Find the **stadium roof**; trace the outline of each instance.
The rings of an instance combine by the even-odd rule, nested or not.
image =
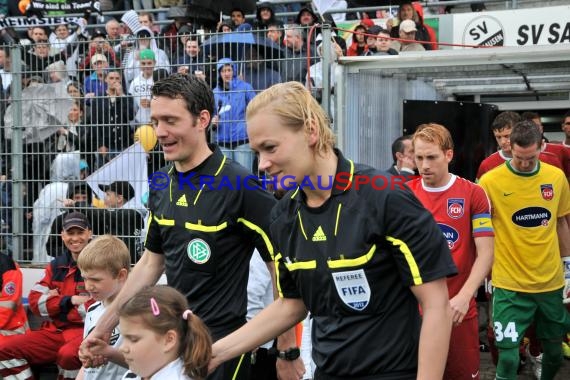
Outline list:
[[[340,61],[349,72],[359,72],[366,70],[380,71],[380,75],[386,77],[397,76],[415,80],[420,79],[433,86],[442,96],[487,95],[530,95],[537,100],[556,94],[566,100],[570,99],[570,43],[546,46],[511,47],[429,51],[430,52],[410,52],[396,56],[344,57]]]

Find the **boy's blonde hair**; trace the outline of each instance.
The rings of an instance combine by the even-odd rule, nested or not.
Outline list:
[[[112,235],[102,235],[92,240],[81,252],[77,261],[77,265],[81,271],[96,270],[105,270],[109,271],[113,278],[117,277],[121,269],[130,270],[130,253],[125,243],[118,238]]]

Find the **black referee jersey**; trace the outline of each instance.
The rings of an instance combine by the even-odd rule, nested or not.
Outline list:
[[[204,320],[215,340],[221,338],[245,323],[247,300],[247,287],[250,259],[255,246],[265,260],[270,262],[274,251],[267,235],[270,211],[276,201],[271,194],[262,189],[251,173],[236,163],[226,158],[217,146],[212,146],[213,154],[190,172],[178,173],[173,165],[160,169],[169,176],[169,186],[163,190],[151,189],[149,197],[149,224],[145,247],[152,252],[165,255],[165,270],[168,284],[185,294],[194,313]]]
[[[357,191],[355,182],[347,189],[348,180],[355,181],[358,175],[389,177],[391,175],[362,165],[355,165],[336,150],[338,157],[337,178],[334,182],[331,196],[321,207],[309,208],[300,189],[287,193],[273,211],[270,230],[278,262],[279,291],[283,297],[302,298],[313,318],[313,356],[320,379],[416,379],[420,318],[417,301],[409,287],[455,274],[457,270],[440,230],[430,214],[407,188],[376,190],[369,185],[360,185]]]

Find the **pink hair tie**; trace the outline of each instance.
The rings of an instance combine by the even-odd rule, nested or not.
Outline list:
[[[188,309],[184,311],[182,316],[184,320],[188,320],[188,317],[192,314],[193,314],[191,310],[189,309]]]
[[[160,310],[158,305],[156,301],[152,296],[150,299],[150,302],[152,313],[155,316],[159,316],[160,314]]]

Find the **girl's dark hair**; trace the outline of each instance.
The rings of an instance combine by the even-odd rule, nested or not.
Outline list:
[[[90,188],[87,184],[86,182],[80,181],[82,182],[76,181],[77,182],[70,183],[68,186],[67,196],[69,199],[73,199],[74,194],[86,194],[87,198],[87,204],[91,206],[92,200],[92,192]],[[84,214],[85,210],[81,209],[77,209],[76,211],[83,212]]]
[[[83,91],[82,86],[78,83],[80,82],[74,81],[68,81],[66,84],[66,90],[69,90],[69,87],[72,86],[78,89],[80,93],[81,97],[83,95]]]
[[[77,106],[80,110],[82,112],[84,111],[84,107],[83,103],[76,99],[73,99],[72,101],[73,105]]]
[[[232,32],[234,28],[233,27],[231,23],[227,22],[222,22],[217,29],[218,34],[223,32],[223,27],[225,26],[229,27]]]
[[[162,335],[173,329],[179,337],[179,356],[183,361],[186,375],[196,380],[202,380],[206,378],[208,373],[208,366],[212,353],[211,349],[212,341],[210,334],[206,326],[199,317],[191,313],[187,313],[187,320],[183,316],[189,307],[186,299],[180,292],[168,286],[160,285],[145,288],[124,304],[119,311],[119,317],[128,318],[139,317],[148,329]],[[156,303],[157,308],[153,310],[152,303]]]

